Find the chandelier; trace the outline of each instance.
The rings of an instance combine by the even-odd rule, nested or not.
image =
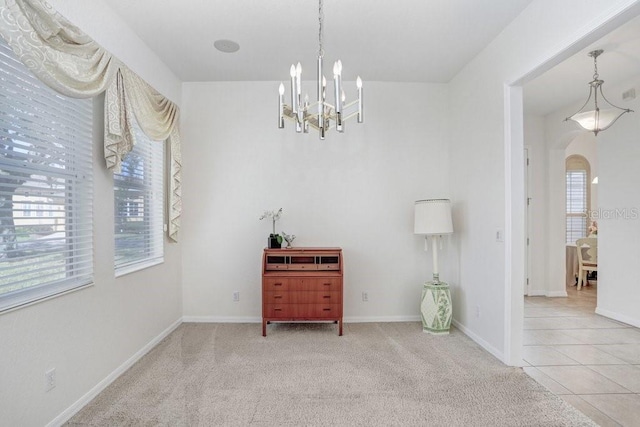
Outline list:
[[[334,104],[327,103],[326,92],[327,81],[323,73],[323,1],[319,0],[318,20],[319,24],[319,46],[317,64],[317,102],[310,105],[308,95],[301,97],[301,82],[302,68],[299,62],[295,65],[291,65],[290,71],[291,83],[291,105],[285,104],[284,99],[285,88],[282,82],[279,87],[279,113],[278,128],[284,128],[284,119],[288,118],[295,122],[296,132],[308,133],[310,127],[319,131],[319,136],[322,141],[327,131],[333,127],[339,132],[344,132],[344,121],[356,116],[358,124],[363,122],[363,94],[361,77],[357,77],[356,84],[358,95],[357,99],[345,105],[345,95],[342,85],[342,63],[339,59],[333,65]]]
[[[601,131],[606,130],[616,122],[619,117],[628,112],[633,112],[633,110],[617,107],[607,100],[602,91],[602,86],[604,81],[599,78],[597,66],[597,57],[603,53],[602,49],[589,52],[589,56],[593,58],[594,62],[594,71],[593,80],[589,82],[590,92],[586,102],[578,111],[571,116],[566,118],[565,121],[571,120],[576,122],[585,129],[592,132],[596,135]],[[602,110],[599,106],[598,99],[599,95],[608,106]],[[593,95],[593,109],[589,110],[583,111],[591,101]]]

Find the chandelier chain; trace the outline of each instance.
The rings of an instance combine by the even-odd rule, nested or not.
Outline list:
[[[319,24],[319,32],[318,36],[319,40],[319,49],[318,54],[319,58],[324,56],[323,41],[323,22],[324,18],[323,11],[323,1],[319,0],[318,18]]]
[[[599,77],[597,63],[597,55],[594,55],[594,77],[593,75],[594,80],[599,80]]]

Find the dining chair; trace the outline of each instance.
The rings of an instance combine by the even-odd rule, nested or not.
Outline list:
[[[576,245],[578,260],[578,275],[577,290],[581,289],[583,277],[585,281],[585,286],[588,285],[588,272],[597,271],[597,238],[581,238],[576,241]]]

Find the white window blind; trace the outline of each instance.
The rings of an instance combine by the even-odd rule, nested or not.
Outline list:
[[[590,166],[588,161],[585,157],[578,155],[572,155],[566,159],[566,234],[565,236],[567,244],[575,244],[576,240],[587,236],[588,218],[588,212],[590,200]]]
[[[0,38],[0,311],[18,306],[88,284],[92,281],[93,267],[92,248],[92,100],[71,99],[57,93],[43,84],[17,59],[4,40]]]
[[[164,202],[163,197],[164,143],[149,139],[135,124],[136,143],[133,150],[123,159],[121,172],[114,175],[115,229],[115,262],[116,274],[125,274],[163,261],[163,210]]]

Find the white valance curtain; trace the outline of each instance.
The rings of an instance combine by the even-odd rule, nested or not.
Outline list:
[[[170,175],[168,197],[169,237],[177,242],[181,212],[181,157],[179,129],[179,107],[158,92],[112,55],[58,13],[45,0],[0,0],[0,33],[23,63],[42,81],[55,90],[70,97],[83,98],[93,97],[105,91],[105,126],[104,151],[107,168],[119,171],[122,159],[133,147],[135,140],[131,126],[134,118],[148,138],[160,141],[167,141],[170,148]]]

